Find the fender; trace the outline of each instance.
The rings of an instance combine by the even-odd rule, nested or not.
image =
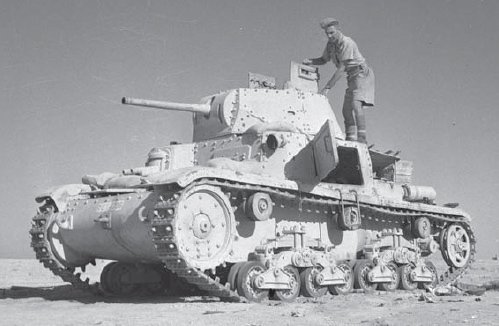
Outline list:
[[[41,194],[36,197],[35,199],[37,203],[41,203],[49,198],[54,202],[59,212],[60,211],[65,211],[68,198],[76,196],[84,192],[90,192],[92,188],[88,185],[82,184],[70,184],[66,185],[53,187],[45,191]]]
[[[324,196],[338,197],[338,193],[330,189],[327,185],[320,183],[314,186],[291,180],[284,180],[267,175],[262,173],[258,167],[262,164],[255,162],[239,162],[231,160],[227,158],[217,158],[209,161],[207,166],[199,166],[163,171],[143,178],[143,184],[136,187],[141,187],[160,186],[175,183],[184,188],[193,182],[205,178],[218,179],[249,184],[265,186],[290,190],[294,190],[298,192],[308,192]],[[342,195],[345,201],[356,202],[356,197],[351,193],[346,192]]]
[[[181,187],[185,187],[196,180],[204,178],[217,178],[237,182],[242,182],[257,185],[270,185],[277,187],[289,188],[298,190],[298,185],[295,181],[275,179],[267,175],[262,175],[250,172],[254,167],[247,164],[250,162],[236,162],[229,159],[221,158],[211,160],[210,166],[201,166],[189,167],[173,170],[164,171],[148,176],[143,179],[147,185],[159,186],[167,184],[176,183]]]

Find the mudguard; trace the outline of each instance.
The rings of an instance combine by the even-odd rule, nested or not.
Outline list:
[[[65,211],[67,202],[69,197],[77,196],[83,192],[90,192],[92,188],[88,185],[82,184],[70,184],[66,185],[53,187],[47,190],[35,198],[36,202],[41,203],[49,197],[54,203],[59,211]]]
[[[151,175],[143,179],[147,185],[162,185],[176,183],[181,187],[185,187],[196,180],[207,178],[219,178],[236,182],[243,182],[256,185],[271,185],[275,187],[279,187],[298,190],[298,184],[294,181],[274,179],[266,175],[249,174],[245,171],[252,168],[245,162],[236,162],[229,159],[220,158],[213,161],[223,164],[224,168],[199,166],[182,168],[180,169],[164,171]]]

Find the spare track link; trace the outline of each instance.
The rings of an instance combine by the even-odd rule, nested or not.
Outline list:
[[[94,288],[89,283],[89,279],[82,281],[80,273],[75,273],[75,268],[67,267],[61,264],[54,255],[47,237],[47,230],[53,220],[55,207],[52,203],[47,203],[40,208],[38,214],[33,217],[32,222],[32,226],[29,232],[31,235],[31,246],[34,250],[36,254],[36,258],[47,268],[51,270],[53,274],[60,277],[65,282],[71,283],[74,288],[85,290],[93,290]]]
[[[220,297],[226,300],[235,301],[244,300],[236,293],[196,268],[189,266],[178,251],[174,228],[178,203],[178,199],[185,188],[159,194],[162,199],[155,207],[157,214],[152,224],[153,241],[158,252],[158,256],[168,269],[210,295]],[[396,209],[359,203],[363,217],[367,216],[384,220],[426,216],[435,224],[458,223],[464,227],[470,236],[471,248],[470,258],[465,266],[458,268],[451,267],[440,275],[439,285],[446,285],[456,281],[464,274],[474,260],[476,239],[468,222],[463,216],[442,214],[406,209]],[[280,203],[284,205],[298,200],[301,208],[302,204],[311,205],[316,210],[326,211],[330,209],[330,205],[339,205],[339,200],[286,190],[275,188],[230,182],[212,179],[204,179],[191,184],[191,186],[203,184],[215,186],[221,188],[224,193],[229,193],[233,196],[239,192],[247,193],[258,192],[264,192],[270,194],[276,204]],[[166,234],[157,230],[168,230]]]

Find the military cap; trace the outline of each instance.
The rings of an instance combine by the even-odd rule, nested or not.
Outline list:
[[[336,19],[329,17],[328,18],[324,18],[324,19],[320,21],[320,24],[321,28],[326,29],[328,29],[326,28],[332,25],[335,26],[339,24],[339,23]]]

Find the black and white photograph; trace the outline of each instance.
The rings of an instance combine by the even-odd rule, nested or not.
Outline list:
[[[499,321],[499,158],[499,2],[495,0],[312,0],[209,0],[39,0],[4,0],[0,5],[0,133],[2,208],[0,235],[0,325],[97,326],[199,325],[240,326],[289,325],[498,325]]]

